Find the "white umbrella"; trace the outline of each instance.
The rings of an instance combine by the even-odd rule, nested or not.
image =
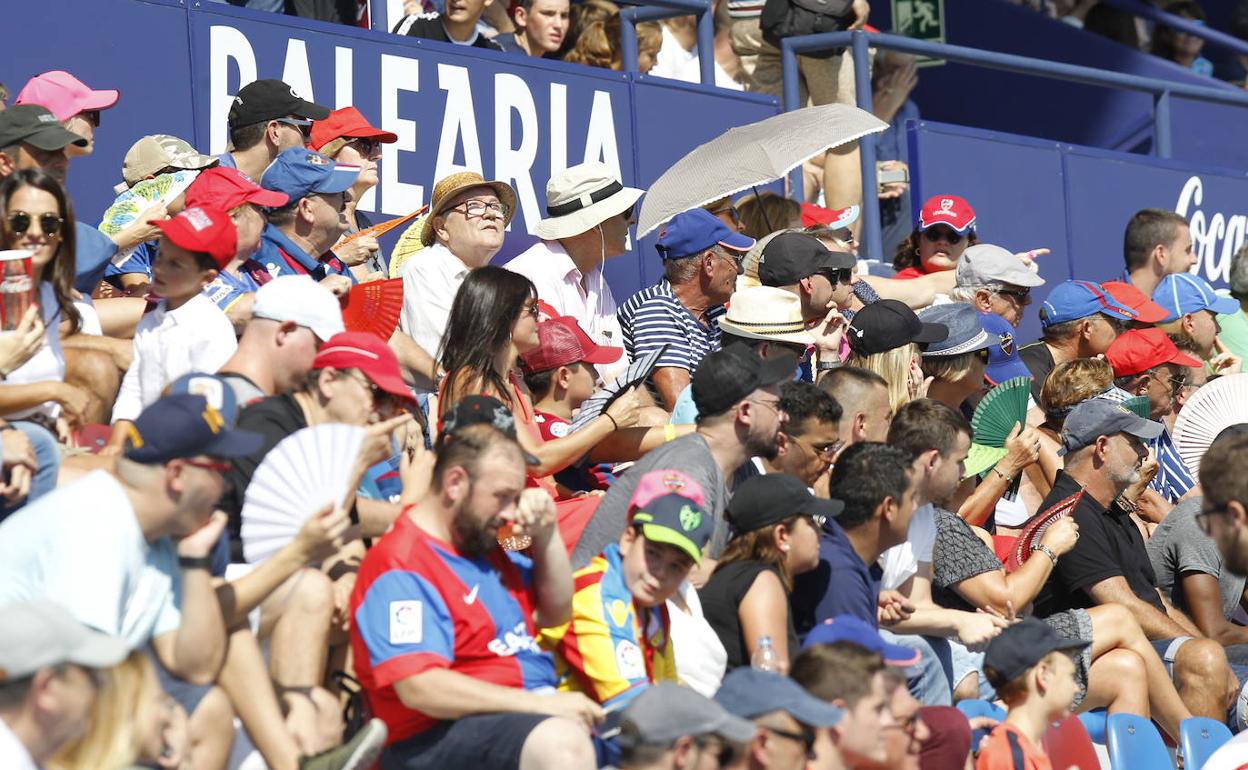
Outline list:
[[[806,108],[777,115],[755,123],[728,129],[718,137],[696,148],[675,164],[650,186],[643,201],[637,227],[637,237],[643,237],[678,214],[755,186],[776,181],[810,157],[856,140],[865,135],[885,131],[887,124],[865,111],[849,105],[833,104]]]

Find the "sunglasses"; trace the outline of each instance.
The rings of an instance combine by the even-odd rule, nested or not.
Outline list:
[[[723,214],[728,214],[734,223],[735,224],[740,224],[741,218],[739,211],[733,204],[710,211],[709,213],[717,216]]]
[[[33,221],[38,221],[41,232],[46,236],[55,237],[60,233],[64,223],[63,218],[53,213],[44,213],[35,217],[25,211],[14,211],[9,214],[7,219],[8,227],[13,234],[19,236],[25,234],[29,229]]]
[[[381,143],[373,138],[353,138],[344,145],[351,147],[364,158],[372,156],[380,147]]]
[[[961,242],[965,236],[957,233],[951,229],[946,227],[933,227],[923,232],[923,237],[930,242],[938,242],[943,241],[955,245]]]
[[[763,729],[778,736],[791,740],[802,743],[805,747],[807,758],[812,760],[816,758],[814,750],[814,745],[816,737],[813,733],[804,731],[800,733],[777,729],[772,727],[763,726]]]
[[[279,118],[274,121],[280,124],[290,126],[295,128],[301,132],[305,139],[310,138],[312,127],[312,121],[295,118]]]
[[[188,459],[183,459],[184,464],[194,467],[215,472],[223,475],[227,473],[231,470],[231,465],[227,463],[210,461],[199,461]]]
[[[526,303],[522,309],[522,315],[525,314],[532,316],[536,321],[540,316],[540,306],[535,300],[534,302]]]
[[[636,202],[626,210],[619,215],[626,222],[631,222],[634,217],[636,206]]]
[[[843,283],[848,285],[852,280],[852,268],[837,268],[839,269],[824,270],[820,272],[833,286]]]
[[[1025,304],[1029,301],[1030,295],[1030,288],[1021,288],[1019,289],[999,289],[994,292],[999,295],[1012,298],[1021,303]]]

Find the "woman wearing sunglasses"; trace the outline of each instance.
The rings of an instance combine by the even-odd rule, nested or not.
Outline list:
[[[968,246],[976,243],[976,216],[974,210],[966,200],[956,195],[935,195],[926,200],[920,212],[918,225],[898,247],[893,264],[897,271],[895,278],[902,279],[915,278],[935,272],[953,270],[962,253]]]
[[[356,209],[362,197],[379,183],[378,164],[381,157],[381,145],[398,141],[396,134],[373,127],[355,107],[348,106],[331,112],[327,118],[313,123],[308,146],[338,163],[359,166],[361,170],[351,190],[352,196],[345,209],[348,225],[344,238],[369,227],[372,223]],[[335,255],[351,267],[363,265],[355,274],[362,279],[372,272],[386,273],[386,267],[381,258],[377,239],[370,236],[362,236],[345,243],[341,241],[332,249]]]

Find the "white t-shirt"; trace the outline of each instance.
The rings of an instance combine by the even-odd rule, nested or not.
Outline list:
[[[719,689],[726,670],[727,653],[715,631],[704,618],[697,592],[689,582],[685,580],[678,591],[690,612],[685,612],[674,602],[669,599],[668,606],[670,628],[678,675],[683,684],[709,698]]]
[[[936,529],[934,508],[931,503],[916,509],[910,522],[906,541],[885,551],[880,557],[879,563],[883,571],[881,590],[896,590],[918,571],[919,562],[932,563]]]
[[[51,599],[65,606],[78,621],[105,633],[124,638],[132,650],[144,647],[154,638],[177,629],[181,622],[181,575],[174,544],[167,536],[149,544],[143,537],[133,509],[120,483],[105,471],[96,471],[57,489],[11,515],[0,526],[0,604],[40,598]]]
[[[451,307],[458,290],[469,272],[469,268],[444,245],[437,243],[421,250],[406,261],[402,269],[404,295],[399,327],[432,357],[437,358],[442,337],[448,324]]]

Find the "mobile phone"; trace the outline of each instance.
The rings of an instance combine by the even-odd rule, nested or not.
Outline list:
[[[909,179],[907,168],[903,167],[901,168],[880,170],[877,174],[877,184],[881,190],[885,185],[899,183],[907,183]]]

